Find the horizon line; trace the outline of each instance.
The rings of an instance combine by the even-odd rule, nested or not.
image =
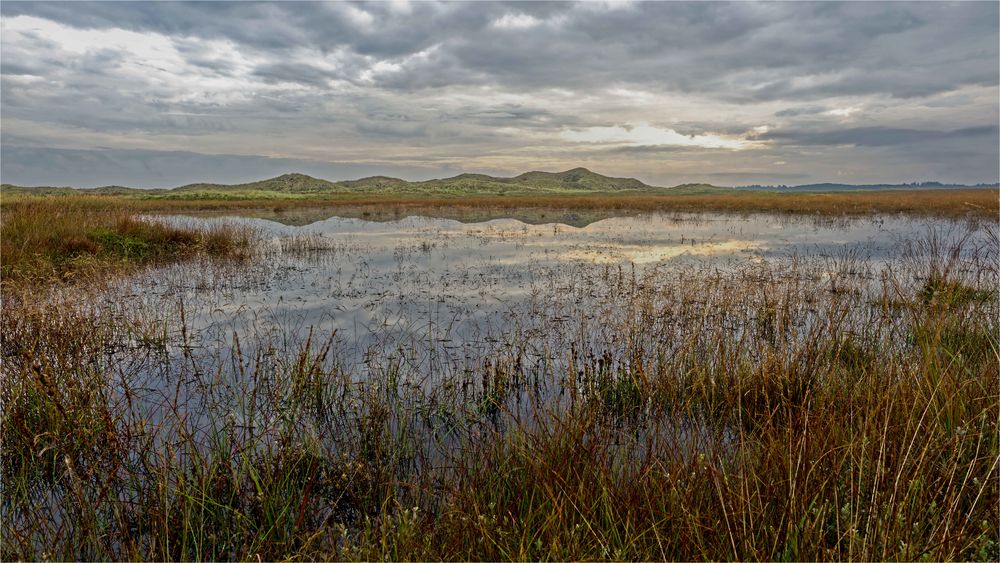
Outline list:
[[[29,185],[1,182],[0,186],[23,188],[63,188],[83,190],[91,190],[114,187],[142,190],[169,190],[201,184],[223,186],[237,186],[269,181],[288,176],[299,176],[335,184],[381,178],[414,184],[451,180],[464,176],[482,176],[493,179],[512,180],[524,175],[537,173],[557,175],[580,171],[612,179],[637,181],[651,188],[671,188],[695,185],[702,185],[723,188],[747,188],[751,187],[772,188],[793,188],[807,186],[831,185],[856,187],[869,186],[932,187],[936,185],[944,187],[1000,187],[1000,180],[966,183],[930,180],[848,183],[825,180],[798,184],[784,183],[769,183],[765,184],[757,182],[726,185],[713,183],[706,181],[689,181],[669,186],[649,184],[635,177],[609,176],[582,166],[553,172],[544,170],[530,170],[511,176],[500,176],[479,172],[462,172],[454,175],[424,180],[411,180],[385,174],[373,174],[356,178],[334,180],[295,171],[249,181],[228,183],[204,180],[172,186],[147,187],[139,188],[123,184],[113,183],[88,187],[80,187],[69,185]]]

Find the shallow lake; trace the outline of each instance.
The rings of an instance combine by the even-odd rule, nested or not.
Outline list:
[[[860,294],[876,285],[882,271],[903,268],[921,252],[920,240],[969,238],[966,250],[990,246],[989,228],[974,223],[889,216],[837,219],[768,215],[659,214],[606,218],[577,228],[562,223],[530,224],[511,218],[472,223],[425,217],[379,222],[355,218],[332,217],[296,227],[261,218],[231,217],[211,218],[171,217],[154,219],[206,228],[218,223],[238,222],[259,231],[264,242],[257,258],[235,270],[188,263],[155,270],[130,283],[131,298],[165,314],[183,304],[187,343],[204,350],[229,350],[234,338],[290,347],[309,338],[335,340],[338,359],[350,366],[363,364],[366,357],[402,357],[419,369],[458,370],[502,344],[533,348],[537,356],[579,339],[599,338],[624,308],[615,292],[625,281],[650,287],[688,285],[695,287],[705,279],[765,272],[772,277],[791,271],[815,284],[847,285]]]
[[[149,270],[86,292],[70,287],[53,290],[54,312],[83,309],[117,331],[100,337],[96,363],[113,388],[110,396],[123,420],[140,427],[158,427],[158,443],[196,434],[207,443],[222,427],[251,441],[297,426],[321,436],[332,420],[349,425],[371,419],[443,461],[458,443],[505,427],[556,423],[549,415],[583,401],[607,404],[615,416],[655,408],[652,399],[635,395],[637,378],[653,372],[661,385],[687,386],[700,373],[746,373],[772,362],[833,362],[912,357],[914,344],[913,313],[929,305],[921,293],[930,271],[948,269],[948,279],[971,289],[977,314],[997,317],[998,235],[995,223],[883,216],[843,219],[759,214],[737,215],[662,213],[603,218],[592,222],[533,224],[510,218],[465,223],[451,218],[409,217],[383,222],[337,216],[293,225],[259,217],[151,217],[147,219],[206,229],[233,223],[255,230],[257,243],[249,258],[235,262],[201,258]],[[702,413],[635,419],[633,439],[669,430],[673,446],[697,451],[734,444],[736,433],[727,424],[700,430]]]

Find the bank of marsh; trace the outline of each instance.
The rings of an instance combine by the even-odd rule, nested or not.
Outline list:
[[[911,220],[892,215],[843,220],[677,214],[614,220],[580,228],[504,221],[469,225],[418,218],[385,225],[339,218],[303,229],[235,220],[139,219],[143,223],[186,232],[230,228],[255,237],[239,255],[198,252],[183,261],[92,284],[56,284],[41,292],[6,286],[3,321],[3,557],[8,558],[226,559],[994,559],[1000,555],[997,530],[1000,381],[998,370],[997,227],[993,220]]]

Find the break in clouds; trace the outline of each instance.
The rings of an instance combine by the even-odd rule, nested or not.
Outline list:
[[[172,186],[195,181],[238,182],[297,171],[336,180],[382,173],[420,180],[466,172],[512,175],[531,169],[560,170],[583,165],[603,174],[636,177],[659,186],[699,180],[721,184],[761,183],[950,181],[968,183],[997,181],[1000,149],[1000,40],[998,3],[404,3],[2,3],[2,180],[15,184]]]

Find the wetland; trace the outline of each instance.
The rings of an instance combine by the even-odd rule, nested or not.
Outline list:
[[[340,213],[311,208],[129,213],[102,227],[88,226],[70,258],[10,260],[16,252],[5,246],[6,281],[3,292],[3,557],[31,559],[989,559],[998,555],[998,235],[997,221],[979,216],[580,209],[565,207],[414,215],[355,209]],[[11,215],[50,212],[28,206],[4,212],[5,238],[33,240]],[[94,267],[113,259],[121,271]]]

